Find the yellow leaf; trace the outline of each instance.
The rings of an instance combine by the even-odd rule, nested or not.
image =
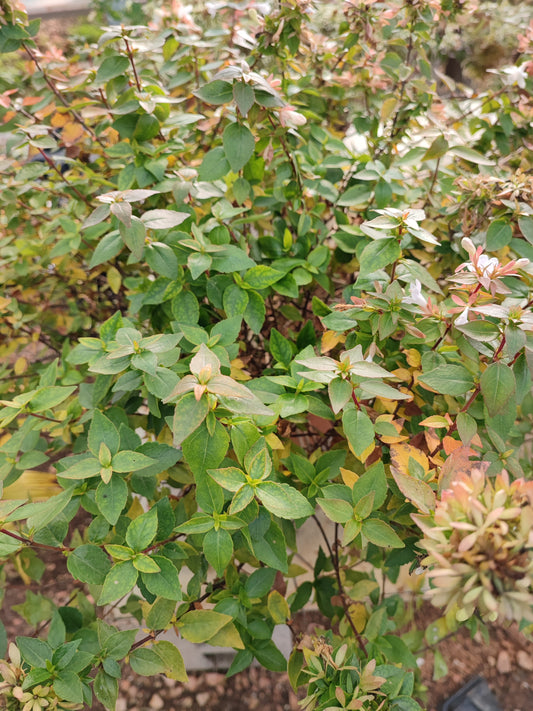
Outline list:
[[[266,441],[271,448],[272,449],[279,450],[284,448],[284,445],[278,437],[273,433],[269,433],[265,438]]]
[[[242,381],[246,381],[251,379],[250,374],[244,369],[245,365],[240,358],[234,358],[230,363],[231,368],[230,373],[230,377],[235,380]]]
[[[425,454],[415,447],[405,443],[399,443],[397,444],[392,444],[390,448],[391,460],[392,465],[399,471],[404,474],[408,474],[409,459],[412,458],[421,465],[426,474],[429,470],[429,462]]]
[[[16,361],[14,365],[14,372],[16,376],[21,375],[27,370],[28,364],[27,360],[23,357],[19,357]]]
[[[341,467],[340,470],[343,481],[346,486],[353,488],[355,482],[359,479],[359,475],[347,469]]]
[[[449,424],[450,424],[445,417],[437,415],[433,415],[424,419],[424,420],[419,423],[422,426],[433,428],[448,428]]]
[[[321,341],[321,353],[326,353],[330,351],[337,345],[344,342],[345,338],[342,334],[339,334],[334,331],[328,330],[323,335]]]
[[[132,504],[127,512],[127,516],[133,520],[145,512],[138,498],[133,498]]]
[[[24,471],[17,480],[3,490],[2,498],[11,500],[24,498],[33,501],[43,501],[61,492],[62,488],[58,485],[55,474],[29,469]]]
[[[380,113],[380,117],[382,122],[386,122],[391,115],[395,109],[398,102],[397,98],[393,97],[389,97],[383,102]]]
[[[362,633],[365,627],[368,616],[366,608],[364,604],[360,602],[349,605],[348,612],[353,623],[358,633]]]
[[[212,646],[232,647],[234,649],[244,649],[244,645],[238,631],[233,622],[229,622],[212,637],[206,643]]]
[[[416,368],[420,367],[421,363],[421,356],[418,350],[414,349],[409,349],[405,351],[406,359],[409,365]]]
[[[120,291],[122,280],[120,273],[113,265],[107,271],[106,275],[109,286],[113,293],[116,294]]]
[[[267,607],[270,615],[275,624],[284,624],[290,617],[290,609],[286,599],[276,590],[272,590],[269,594],[267,600]]]

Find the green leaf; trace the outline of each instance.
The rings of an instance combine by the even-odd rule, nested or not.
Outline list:
[[[284,277],[284,273],[276,270],[266,265],[257,265],[246,272],[243,277],[244,283],[254,289],[260,290],[264,289],[278,281]]]
[[[366,519],[362,524],[362,533],[373,543],[378,546],[383,547],[403,548],[404,544],[389,524],[379,519]]]
[[[95,410],[93,416],[89,430],[87,443],[90,451],[95,457],[99,456],[100,445],[103,443],[109,448],[111,454],[115,454],[118,450],[120,443],[118,431],[113,423],[103,414],[99,410]]]
[[[377,509],[384,503],[387,493],[387,480],[383,463],[379,460],[369,468],[354,484],[352,491],[352,499],[354,504],[370,493],[374,493],[373,510]]]
[[[329,519],[336,523],[345,524],[353,517],[354,513],[353,506],[344,500],[331,498],[332,499],[320,498],[316,501]]]
[[[231,167],[232,171],[236,173],[243,168],[252,156],[254,152],[255,142],[253,135],[247,127],[238,123],[232,123],[225,128],[223,135],[223,144],[226,157]]]
[[[349,381],[341,378],[335,378],[328,383],[328,392],[332,409],[335,414],[338,414],[349,401],[351,399],[353,391],[353,387]]]
[[[113,633],[108,637],[106,639],[102,646],[106,656],[117,661],[123,659],[129,651],[135,640],[137,630],[133,629],[123,630]]]
[[[146,236],[146,229],[144,223],[138,218],[132,215],[130,228],[127,228],[121,223],[119,227],[121,237],[124,243],[130,250],[135,260],[139,261],[142,257],[144,251]]]
[[[272,328],[269,341],[269,348],[272,355],[276,361],[288,367],[292,361],[293,353],[290,341],[286,338],[276,329]]]
[[[255,95],[253,87],[243,82],[235,82],[233,86],[233,96],[234,98],[240,113],[244,116],[246,116],[253,105],[255,101]]]
[[[115,709],[118,696],[118,680],[101,669],[96,676],[93,685],[94,692],[98,700],[108,709]]]
[[[422,374],[418,379],[421,383],[425,385],[439,393],[455,396],[466,395],[472,388],[474,383],[473,378],[469,371],[462,365],[443,364],[426,373]]]
[[[271,590],[276,576],[276,571],[270,568],[259,568],[252,573],[247,579],[244,588],[249,598],[261,598]]]
[[[67,567],[72,576],[83,583],[99,585],[103,584],[106,577],[111,567],[111,564],[108,557],[102,549],[95,545],[91,544],[82,544],[75,549],[67,558]]]
[[[182,637],[193,643],[203,643],[208,641],[227,624],[232,622],[232,617],[212,610],[193,610],[184,614],[178,621],[177,625]]]
[[[215,570],[218,576],[222,576],[233,556],[233,542],[230,534],[221,528],[217,530],[213,528],[206,533],[203,542],[203,550],[208,562]]]
[[[127,450],[123,450],[113,456],[111,464],[113,471],[120,473],[128,473],[142,469],[147,467],[154,463],[153,459],[141,453]]]
[[[375,443],[375,438],[374,428],[370,419],[365,411],[351,407],[343,411],[342,421],[344,432],[350,446],[356,457],[361,460],[366,459],[373,450]]]
[[[29,411],[37,413],[53,408],[60,404],[76,390],[76,386],[52,386],[38,389],[32,397],[29,403]]]
[[[104,59],[98,68],[94,82],[97,86],[105,83],[111,79],[124,74],[129,67],[130,63],[127,57],[120,55],[113,55],[115,56],[108,57]]]
[[[512,369],[507,365],[500,362],[490,364],[483,373],[480,380],[481,390],[486,407],[491,417],[503,413],[507,405],[514,396],[516,391],[516,380]]]
[[[171,561],[164,557],[159,555],[153,555],[152,559],[160,568],[160,572],[156,573],[141,573],[142,580],[147,589],[154,595],[175,601],[181,601],[182,595],[178,572],[175,566]]]
[[[157,509],[154,507],[133,520],[129,525],[126,532],[126,542],[134,551],[139,552],[148,547],[153,540],[157,532],[158,522],[157,513]]]
[[[351,187],[346,190],[337,201],[336,204],[339,206],[349,207],[364,206],[367,204],[372,195],[372,191],[367,184],[360,184]]]
[[[119,254],[123,250],[124,242],[120,233],[121,232],[115,230],[105,235],[98,243],[95,248],[89,263],[89,268],[91,269],[105,262],[109,261]],[[108,206],[102,206],[99,207],[102,207],[108,208]]]
[[[210,268],[212,264],[212,258],[209,254],[193,253],[188,256],[187,265],[191,273],[193,280],[195,280]]]
[[[101,482],[97,488],[95,498],[96,503],[101,513],[108,522],[113,526],[116,524],[122,511],[126,504],[128,495],[128,487],[125,481],[121,477],[115,476],[107,483]]]
[[[260,333],[266,317],[266,309],[264,300],[256,291],[248,291],[248,300],[249,300],[244,313],[244,319],[246,323],[253,332],[257,334]]]
[[[226,454],[229,443],[229,437],[224,426],[217,420],[214,429],[210,434],[205,423],[205,422],[182,443],[183,454],[186,461],[195,475],[198,476],[204,473],[208,469],[215,468],[219,465]]]
[[[401,249],[396,237],[389,239],[381,239],[373,241],[364,248],[359,258],[360,266],[360,275],[367,275],[385,267],[399,259],[401,255]]]
[[[178,446],[200,427],[206,417],[209,409],[207,398],[204,394],[198,401],[192,391],[183,396],[177,403],[173,420],[173,425],[174,445]]]
[[[500,336],[500,330],[496,324],[485,320],[481,320],[470,321],[461,325],[456,325],[454,326],[467,336],[475,340],[485,342],[489,342],[494,340]]]
[[[52,660],[53,650],[47,642],[39,639],[28,637],[17,637],[16,640],[17,647],[19,648],[23,660],[33,667],[47,667],[46,662]]]
[[[231,102],[233,98],[233,87],[230,83],[220,80],[214,80],[194,92],[194,95],[201,99],[203,101],[210,104],[218,105]]]
[[[489,226],[486,237],[486,247],[487,251],[496,251],[509,244],[513,236],[511,224],[505,220],[494,220]]]
[[[128,561],[120,562],[114,565],[108,573],[105,579],[97,605],[105,605],[115,601],[128,594],[133,588],[137,580],[138,572],[133,565],[132,561]]]
[[[307,499],[296,489],[287,484],[267,481],[263,481],[256,486],[256,494],[266,509],[275,515],[285,519],[293,520],[310,516],[313,514],[313,508]]]
[[[519,227],[523,235],[530,244],[533,244],[533,217],[520,217],[518,222]]]
[[[217,483],[228,491],[235,492],[239,490],[246,481],[246,478],[243,472],[239,469],[235,467],[226,467],[228,468],[215,469],[217,470],[209,469],[207,472]]]
[[[198,175],[200,181],[213,181],[218,180],[228,174],[230,170],[230,165],[226,159],[223,147],[219,146],[206,153],[199,168]]]
[[[66,670],[62,670],[57,676],[54,681],[53,686],[55,692],[60,699],[73,703],[82,704],[84,700],[82,683],[78,675],[71,671]]]

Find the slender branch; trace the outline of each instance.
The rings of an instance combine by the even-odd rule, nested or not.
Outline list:
[[[133,52],[127,38],[123,37],[124,40],[129,60],[132,67],[136,85],[138,90],[142,92],[142,86],[139,79],[133,56]]]
[[[45,161],[60,177],[78,197],[86,203],[89,207],[93,207],[88,197],[82,194],[63,174],[53,159],[41,148],[37,147],[39,152]]]
[[[30,49],[27,44],[23,41],[22,46],[31,60],[42,74],[44,80],[56,97],[68,110],[83,127],[90,136],[103,147],[105,147],[104,143],[86,123],[80,114],[74,109],[70,105],[41,66],[35,54]]]
[[[36,542],[30,539],[25,538],[6,529],[2,527],[0,528],[0,532],[26,545],[43,549],[50,550],[57,552],[69,552],[73,550],[73,548],[66,546],[53,546]]]
[[[280,135],[279,138],[281,144],[284,152],[288,159],[291,165],[294,176],[298,184],[300,192],[304,189],[302,184],[301,177],[297,163],[293,155],[290,151],[283,136]],[[271,124],[274,129],[277,130],[277,127],[270,114],[269,113],[268,117]]]
[[[347,597],[345,592],[341,577],[340,569],[338,543],[338,524],[335,524],[335,532],[334,549],[332,558],[332,562],[334,567],[337,583],[339,590],[339,594],[346,617],[357,641],[364,653],[366,654],[366,646],[362,637],[356,628],[350,613],[349,610],[349,605],[346,598]]]

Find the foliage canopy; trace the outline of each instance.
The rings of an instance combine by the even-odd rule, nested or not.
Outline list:
[[[297,639],[287,667],[292,685],[308,689],[302,708],[418,710],[422,701],[415,656],[464,623],[474,632],[497,619],[533,622],[533,492],[528,435],[531,430],[533,223],[530,139],[533,29],[518,38],[516,65],[496,68],[489,88],[479,93],[439,72],[446,27],[457,26],[476,9],[461,1],[355,2],[315,8],[309,0],[281,0],[265,12],[265,2],[207,3],[193,12],[180,3],[131,5],[127,22],[104,27],[96,44],[73,40],[71,56],[37,49],[37,28],[16,5],[2,3],[0,50],[11,59],[0,89],[0,122],[7,139],[0,193],[2,310],[0,471],[3,484],[0,541],[4,581],[13,563],[25,580],[39,579],[44,569],[38,555],[62,551],[73,582],[71,599],[63,606],[32,592],[18,610],[39,632],[17,639],[0,665],[2,699],[9,709],[80,708],[94,697],[114,710],[124,661],[140,674],[187,680],[184,663],[176,646],[161,634],[173,628],[188,641],[235,648],[230,675],[257,661],[270,670],[285,671],[288,664],[272,640],[273,629],[312,602],[334,627],[321,639]],[[424,590],[443,614],[430,628],[405,631]],[[297,551],[313,526],[321,542],[311,570],[304,569]],[[27,483],[44,478],[52,484],[43,497]],[[119,605],[132,629],[112,623]]]

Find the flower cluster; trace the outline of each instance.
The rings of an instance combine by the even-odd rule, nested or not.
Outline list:
[[[38,685],[24,689],[26,674],[23,668],[20,651],[12,642],[9,646],[9,655],[10,661],[0,660],[0,675],[2,679],[0,683],[0,706],[11,711],[41,711],[45,708],[49,711],[55,710],[74,711],[82,708],[82,705],[61,701],[50,686]]]
[[[529,260],[525,258],[513,260],[503,265],[496,257],[488,257],[481,246],[476,248],[469,238],[463,238],[461,244],[470,257],[470,261],[465,262],[457,267],[455,276],[449,278],[460,285],[482,287],[493,295],[497,293],[506,294],[511,292],[501,281],[501,277],[516,275],[518,270],[529,264]]]
[[[533,482],[520,479],[510,482],[505,470],[491,482],[481,466],[468,474],[462,472],[444,492],[433,513],[429,516],[414,515],[413,518],[425,534],[420,544],[428,554],[421,564],[428,568],[428,577],[432,585],[428,595],[435,606],[446,606],[446,611],[454,609],[458,620],[465,621],[477,611],[491,622],[501,617],[516,621],[533,619]]]

